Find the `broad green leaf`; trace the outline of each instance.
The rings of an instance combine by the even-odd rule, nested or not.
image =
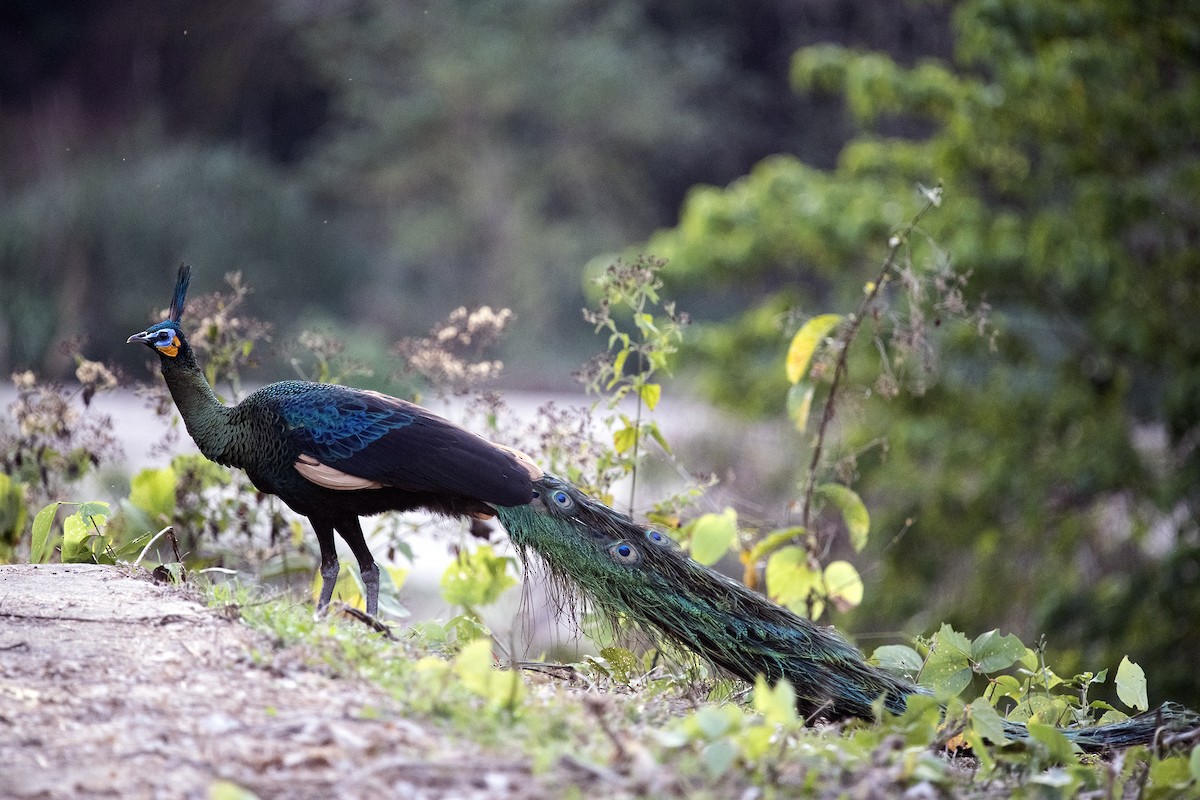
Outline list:
[[[814,385],[805,380],[801,380],[790,387],[786,397],[786,407],[787,415],[799,432],[804,433],[807,429],[815,389]]]
[[[731,508],[727,508],[720,514],[713,513],[705,514],[695,520],[690,526],[691,554],[693,559],[702,564],[709,565],[714,564],[724,556],[734,542],[737,534],[737,512]]]
[[[864,593],[864,587],[860,576],[856,568],[850,562],[839,560],[826,565],[824,572],[824,579],[826,591],[826,599],[838,610],[844,612],[861,604]]]
[[[32,536],[30,560],[34,564],[44,563],[48,561],[53,549],[53,544],[49,539],[49,532],[60,504],[52,503],[43,508],[36,516],[32,528]]]
[[[839,314],[824,314],[813,318],[806,322],[794,336],[790,344],[786,359],[786,371],[789,382],[795,384],[805,375],[817,347],[842,318]]]
[[[473,550],[464,551],[446,569],[441,580],[442,593],[445,600],[454,605],[474,608],[492,603],[507,589],[517,583],[507,569],[512,562],[511,558],[497,555],[489,545],[481,545]]]
[[[1196,747],[1192,750],[1189,762],[1189,767],[1192,779],[1200,783],[1200,747]]]
[[[1150,797],[1178,797],[1196,796],[1195,792],[1185,793],[1179,791],[1188,788],[1192,779],[1189,761],[1180,755],[1153,759],[1150,765],[1148,785],[1158,791],[1146,795]],[[1175,790],[1168,792],[1163,792],[1167,789]]]
[[[975,668],[979,673],[988,674],[1008,668],[1018,661],[1025,654],[1026,646],[1014,635],[1001,636],[996,628],[977,637],[971,644],[971,659],[975,664]]]
[[[788,681],[780,680],[772,688],[761,674],[756,678],[753,702],[753,708],[763,716],[768,725],[796,725],[799,720],[796,707],[796,697],[794,689]]]
[[[1031,739],[1044,747],[1049,760],[1059,763],[1070,763],[1074,762],[1075,747],[1060,730],[1051,725],[1030,721],[1027,725],[1027,730]]]
[[[624,453],[631,450],[636,443],[638,434],[637,429],[631,425],[618,430],[614,434],[614,448],[617,453]]]
[[[657,405],[661,397],[661,393],[662,389],[661,384],[653,383],[645,383],[639,389],[639,396],[646,405],[649,410],[653,411]]]
[[[823,575],[813,570],[808,563],[808,553],[800,547],[788,546],[778,550],[768,558],[765,573],[769,597],[799,614],[808,615],[810,599],[812,603],[811,613],[814,618],[819,616],[824,606],[823,601],[810,598],[814,591],[820,593]]]
[[[474,694],[486,698],[490,697],[491,683],[491,676],[494,671],[492,655],[492,644],[489,638],[478,638],[465,645],[455,659],[454,669],[465,687]]]
[[[110,508],[109,503],[101,501],[90,501],[79,504],[77,512],[85,520],[90,517],[108,517]]]
[[[76,512],[63,520],[63,542],[61,556],[63,563],[88,563],[94,560],[89,543],[91,538],[95,531],[84,519],[80,513]]]
[[[886,645],[876,648],[871,657],[871,661],[883,670],[912,679],[920,673],[923,663],[922,659],[915,649],[906,645]]]
[[[129,500],[132,504],[155,519],[162,518],[169,520],[174,513],[176,501],[176,476],[173,469],[169,466],[158,469],[143,469],[132,478]]]
[[[967,707],[970,714],[970,727],[987,741],[999,745],[1007,741],[1003,721],[998,713],[986,700],[977,699]]]
[[[1124,656],[1118,668],[1116,678],[1116,688],[1119,699],[1125,704],[1140,711],[1148,710],[1148,701],[1145,675],[1142,668]]]
[[[920,683],[939,695],[954,696],[963,691],[970,683],[972,674],[969,660],[970,642],[960,633],[943,624],[935,639],[930,653],[921,672]]]
[[[822,485],[816,490],[820,495],[838,507],[849,532],[850,542],[856,551],[861,551],[866,545],[869,533],[870,519],[865,505],[857,493],[844,485],[831,483]]]

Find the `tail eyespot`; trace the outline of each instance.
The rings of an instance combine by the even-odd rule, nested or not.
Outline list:
[[[608,547],[608,551],[611,557],[618,563],[626,565],[637,565],[641,560],[641,553],[635,546],[628,542],[623,540],[614,543]]]
[[[655,544],[665,546],[670,544],[670,541],[668,537],[659,531],[654,529],[646,529],[645,534],[646,538],[651,542]]]
[[[551,498],[558,507],[566,511],[570,511],[574,509],[575,503],[568,493],[561,489],[553,492]]]

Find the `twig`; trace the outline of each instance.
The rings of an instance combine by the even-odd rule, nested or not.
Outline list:
[[[337,603],[338,610],[346,616],[361,622],[390,640],[395,640],[390,627],[379,619],[364,612],[359,609],[344,603]]]
[[[163,536],[168,532],[172,530],[172,526],[169,525],[162,529],[149,540],[137,558],[133,563],[134,568],[135,567],[139,566],[157,540]]]
[[[889,250],[877,277],[870,290],[862,300],[845,333],[841,336],[842,342],[815,442],[806,480],[802,509],[802,526],[807,529],[810,525],[812,499],[816,488],[817,470],[822,454],[826,433],[835,413],[837,394],[842,380],[848,370],[849,350],[868,311],[895,265],[898,253],[921,218],[931,209],[940,204],[940,194],[932,195],[927,192],[928,202],[913,217],[900,233],[893,235],[889,241]]]

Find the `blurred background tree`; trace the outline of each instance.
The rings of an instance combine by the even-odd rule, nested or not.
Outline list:
[[[381,352],[462,304],[486,302],[519,312],[506,359],[511,381],[527,387],[568,386],[570,368],[596,347],[579,321],[589,259],[649,239],[646,250],[669,258],[669,289],[696,320],[687,377],[668,392],[693,388],[741,414],[783,418],[783,357],[791,324],[811,314],[852,309],[893,228],[912,215],[915,182],[944,183],[947,203],[925,222],[917,260],[970,273],[965,296],[992,304],[996,352],[970,328],[929,318],[920,331],[937,345],[892,368],[907,391],[886,404],[864,394],[842,413],[839,452],[872,508],[878,561],[853,629],[919,632],[944,619],[968,631],[1001,626],[1071,653],[1063,668],[1114,664],[1125,651],[1147,666],[1155,694],[1200,703],[1188,656],[1200,650],[1200,540],[1195,513],[1200,483],[1200,333],[1189,323],[1198,309],[1200,12],[1184,4],[978,0],[950,4],[832,0],[544,2],[232,0],[13,0],[0,7],[0,375],[24,368],[63,378],[75,367],[61,344],[86,336],[88,355],[140,370],[145,357],[122,343],[158,307],[180,259],[196,265],[200,294],[237,268],[256,290],[244,311],[276,323],[280,339],[325,320],[355,346]],[[853,378],[872,387],[881,365],[868,336],[854,352]],[[786,506],[784,498],[733,483],[763,509]],[[770,483],[794,495],[794,474]],[[267,362],[271,379],[283,376],[284,359]]]
[[[242,269],[255,291],[247,312],[278,321],[280,338],[315,320],[334,320],[352,342],[389,342],[420,332],[457,305],[483,302],[515,308],[521,318],[505,360],[522,379],[569,384],[568,369],[593,348],[576,316],[585,299],[580,265],[601,250],[616,250],[673,221],[687,189],[696,182],[726,183],[771,152],[791,152],[830,166],[849,127],[837,99],[796,96],[787,88],[787,62],[799,44],[843,40],[909,57],[949,46],[944,9],[908,9],[901,3],[755,0],[745,3],[592,3],[579,0],[521,3],[264,0],[126,0],[98,5],[70,0],[13,0],[0,12],[0,295],[20,298],[20,312],[0,312],[0,374],[19,366],[65,375],[70,364],[57,345],[73,335],[88,335],[95,355],[140,368],[139,355],[122,348],[122,332],[163,301],[155,289],[184,257],[196,265],[200,292],[217,287],[225,270]],[[122,290],[105,304],[88,301],[116,287]],[[287,307],[291,323],[267,310]]]
[[[769,158],[726,188],[696,187],[689,195],[677,227],[652,237],[647,249],[671,260],[666,275],[679,294],[739,296],[746,309],[700,329],[691,363],[710,398],[745,412],[781,414],[787,386],[778,362],[787,309],[807,314],[852,309],[864,281],[873,275],[887,236],[923,201],[911,188],[916,182],[944,183],[946,204],[923,223],[925,263],[969,273],[968,294],[987,299],[998,331],[995,354],[969,325],[945,330],[932,315],[920,333],[936,338],[939,364],[929,372],[920,353],[911,354],[900,380],[913,390],[888,403],[869,398],[844,419],[842,450],[873,510],[882,567],[853,628],[921,632],[942,619],[973,630],[999,626],[1029,639],[1046,632],[1065,669],[1117,662],[1126,651],[1154,664],[1156,697],[1198,698],[1191,655],[1200,649],[1200,335],[1192,320],[1200,309],[1200,79],[1200,11],[1184,6],[979,0],[954,7],[954,58],[903,66],[885,55],[823,44],[798,51],[791,72],[798,90],[841,95],[861,128],[829,171],[788,156]],[[878,350],[867,341],[856,351],[854,371],[868,388],[883,369]],[[881,127],[897,119],[923,135],[891,137]],[[914,522],[896,547],[888,540]]]

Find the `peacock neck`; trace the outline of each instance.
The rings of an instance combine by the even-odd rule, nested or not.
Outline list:
[[[180,353],[180,359],[163,359],[162,370],[166,384],[189,433],[203,454],[213,461],[228,464],[227,452],[232,435],[230,416],[232,409],[222,404],[214,392],[194,358],[190,353]]]

